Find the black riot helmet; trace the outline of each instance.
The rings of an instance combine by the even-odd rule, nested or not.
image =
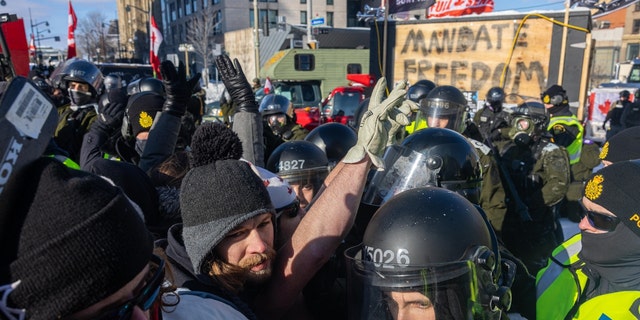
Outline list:
[[[289,99],[282,95],[274,94],[269,94],[264,97],[261,101],[259,108],[259,112],[264,116],[268,116],[269,115],[282,113],[283,114],[288,114],[289,109],[291,104]]]
[[[142,92],[153,92],[162,96],[165,96],[165,90],[164,85],[162,81],[156,78],[150,77],[139,79],[132,82],[127,85],[127,95],[131,96],[137,93]]]
[[[303,140],[311,142],[324,151],[331,166],[333,166],[345,156],[349,149],[357,143],[357,135],[353,129],[343,124],[335,122],[331,122],[320,125],[308,133]]]
[[[530,101],[518,105],[511,114],[511,121],[509,129],[507,132],[508,138],[515,142],[518,146],[528,146],[532,140],[546,133],[546,129],[549,122],[549,116],[545,107],[541,102],[534,101]]]
[[[619,94],[620,98],[628,101],[630,100],[630,92],[627,90],[622,90]]]
[[[266,169],[278,175],[282,178],[287,180],[291,185],[306,185],[311,184],[316,193],[329,173],[329,165],[327,157],[321,149],[311,142],[302,140],[284,142],[274,150],[267,161]]]
[[[61,77],[61,81],[64,82],[64,87],[68,89],[68,82],[71,81],[89,84],[89,90],[95,99],[101,92],[103,80],[103,76],[100,70],[91,62],[81,59],[73,59],[64,64],[64,68],[60,71]]]
[[[291,106],[290,100],[283,95],[273,94],[268,94],[260,101],[259,111],[262,115],[264,123],[265,121],[273,131],[281,134],[280,130],[289,123],[289,113]]]
[[[124,80],[119,75],[115,74],[109,74],[104,77],[104,78],[103,82],[105,91],[108,93],[113,90],[119,90],[123,88],[124,86]]]
[[[482,180],[480,159],[475,149],[465,137],[453,130],[441,128],[427,128],[417,131],[405,138],[401,145],[395,145],[388,148],[383,157],[386,169],[382,171],[376,171],[370,178],[362,202],[372,205],[381,205],[393,196],[406,190],[426,186],[435,186],[455,191],[474,203],[478,204]]]
[[[423,79],[410,86],[407,90],[407,99],[412,101],[418,103],[428,95],[428,93],[436,87],[435,83],[429,80]]]
[[[502,110],[502,106],[505,100],[506,95],[503,89],[499,87],[493,87],[488,90],[488,91],[486,95],[486,101],[490,107],[491,107],[494,112],[499,112]]]
[[[432,319],[499,319],[502,312],[508,310],[512,301],[509,287],[497,285],[501,276],[499,267],[500,255],[494,242],[495,237],[487,221],[477,207],[460,195],[441,188],[421,187],[396,195],[377,210],[365,230],[362,244],[346,250],[349,319],[397,319],[401,310],[398,306],[400,297],[413,301],[421,301],[419,312],[431,313]],[[428,314],[418,314],[419,319],[428,318]]]
[[[452,86],[439,86],[430,91],[426,98],[421,101],[420,106],[420,113],[417,118],[426,117],[426,122],[429,127],[443,127],[454,130],[460,133],[464,131],[465,121],[465,116],[467,108],[467,101],[463,93],[458,89]],[[417,122],[422,119],[416,119]]]

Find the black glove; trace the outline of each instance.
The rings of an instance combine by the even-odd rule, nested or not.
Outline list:
[[[102,107],[100,111],[97,116],[97,120],[95,123],[96,128],[110,135],[116,131],[120,130],[123,120],[126,104],[119,102],[111,102]]]
[[[186,69],[184,64],[181,60],[177,71],[174,65],[171,61],[166,60],[161,63],[160,69],[167,97],[163,107],[163,112],[169,113],[176,116],[181,117],[185,114],[191,95],[201,76],[200,73],[195,74],[191,79],[187,81],[186,76]]]
[[[258,106],[254,93],[237,59],[234,59],[233,65],[228,55],[223,54],[216,57],[216,65],[221,74],[225,86],[233,102],[237,104],[237,111],[241,111],[253,113],[259,113]]]
[[[603,123],[602,128],[602,129],[606,131],[606,123]]]

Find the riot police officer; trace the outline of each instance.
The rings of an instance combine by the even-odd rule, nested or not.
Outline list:
[[[60,70],[61,78],[60,77],[61,84],[68,91],[68,95],[70,99],[70,104],[58,108],[59,120],[55,135],[55,141],[58,145],[69,153],[71,159],[78,162],[84,134],[88,131],[90,127],[96,119],[97,115],[96,110],[99,97],[102,88],[103,76],[99,69],[91,62],[82,59],[72,58],[64,64],[63,70]]]
[[[468,133],[466,129],[467,101],[463,93],[458,89],[452,86],[439,86],[429,92],[426,98],[421,101],[420,106],[420,112],[417,121],[424,117],[430,128],[447,128],[462,134]],[[493,156],[491,148],[479,141],[467,136],[468,141],[473,145],[481,159],[483,183],[479,201],[479,205],[485,210],[493,226],[497,233],[501,231],[504,218],[507,212],[507,206],[505,201],[506,195],[495,160]]]
[[[320,125],[309,132],[309,133],[303,140],[311,142],[323,150],[329,162],[329,165],[332,167],[345,156],[349,149],[357,143],[357,133],[350,127],[341,123],[331,122]]]
[[[392,197],[375,213],[366,229],[362,244],[348,249],[345,253],[347,260],[347,286],[349,302],[349,319],[499,319],[501,314],[509,308],[511,301],[510,289],[511,279],[500,272],[500,254],[495,245],[495,237],[488,223],[474,205],[463,197],[444,188],[422,187],[403,192]]]
[[[262,115],[264,124],[265,156],[268,159],[272,152],[281,144],[288,141],[303,140],[309,131],[296,123],[292,116],[293,112],[290,100],[284,96],[276,94],[268,94],[260,101],[259,111]]]
[[[487,92],[483,108],[475,113],[473,121],[476,126],[477,126],[483,140],[490,139],[495,142],[500,136],[496,129],[498,129],[505,125],[504,121],[506,117],[506,114],[503,110],[503,104],[505,101],[506,96],[504,90],[500,87],[492,87]]]
[[[304,210],[311,202],[311,201],[322,185],[329,172],[329,163],[327,157],[321,149],[311,142],[301,140],[299,141],[291,141],[283,143],[275,149],[268,159],[266,169],[278,175],[289,183],[291,187],[296,193],[300,201],[300,205]]]
[[[569,157],[571,173],[570,178],[570,184],[565,199],[561,205],[560,212],[571,220],[578,222],[583,213],[582,209],[578,202],[582,195],[582,190],[586,181],[596,166],[599,165],[599,147],[591,141],[584,138],[584,128],[582,124],[570,110],[567,94],[563,87],[557,85],[553,85],[541,94],[541,99],[550,116],[550,120],[547,129],[551,135],[551,142],[565,149]]]
[[[627,90],[622,90],[619,94],[620,99],[612,106],[607,114],[603,123],[602,128],[606,130],[606,141],[608,140],[613,136],[618,133],[624,128],[621,122],[621,118],[624,111],[631,104],[630,97],[630,92]],[[606,128],[606,124],[608,121],[610,125],[608,131]]]
[[[418,81],[410,87],[407,91],[407,99],[419,104],[421,100],[425,99],[431,90],[432,90],[436,87],[435,83],[429,80],[424,79]],[[416,121],[418,111],[412,113],[411,122],[409,125],[405,126],[406,136],[420,129],[427,127],[427,125],[423,118],[421,118],[421,121]]]
[[[545,264],[552,250],[563,241],[562,232],[555,206],[564,198],[570,181],[569,172],[569,162],[566,151],[550,141],[546,130],[549,119],[544,105],[538,102],[527,102],[518,106],[512,114],[510,127],[501,130],[506,140],[495,143],[500,153],[500,159],[516,189],[518,199],[526,205],[531,221],[524,221],[521,215],[506,215],[502,231],[502,238],[508,249],[525,263],[532,274],[536,274]]]

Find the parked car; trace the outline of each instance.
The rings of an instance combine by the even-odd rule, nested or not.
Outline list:
[[[272,81],[273,90],[268,93],[273,93],[285,96],[290,100],[293,106],[297,123],[308,130],[311,130],[320,124],[320,112],[318,107],[322,96],[320,86],[320,81],[314,80],[307,80],[303,81]],[[259,104],[266,94],[264,88],[260,88],[254,93]]]
[[[365,91],[364,87],[358,86],[343,86],[333,89],[332,91],[321,103],[320,108],[322,113],[320,121],[321,123],[336,122],[352,126],[354,125],[355,118],[355,114],[360,104],[365,99]]]
[[[96,63],[96,65],[101,71],[104,76],[108,75],[113,74],[120,76],[125,82],[125,86],[134,81],[140,79],[148,77],[153,77],[153,70],[151,66],[147,64],[125,63]]]

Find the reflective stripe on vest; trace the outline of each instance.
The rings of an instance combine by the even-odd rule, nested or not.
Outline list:
[[[580,129],[574,141],[568,146],[566,148],[569,155],[570,163],[572,165],[576,163],[580,160],[582,146],[583,142],[584,128],[575,116],[562,116],[552,117],[546,131],[551,131],[554,125],[561,124],[567,126],[576,126]]]
[[[53,158],[57,160],[63,164],[67,167],[73,169],[80,170],[80,167],[76,162],[69,158],[65,156],[61,155],[48,155],[48,157]]]
[[[536,284],[537,297],[540,297],[551,285],[554,281],[566,267],[578,260],[577,255],[581,249],[581,234],[578,233],[553,250],[552,256],[555,260],[563,264],[565,266],[559,265],[550,259],[547,267],[538,273]]]
[[[547,267],[543,268],[537,275],[536,280],[536,293],[537,297],[536,306],[537,319],[564,319],[571,310],[578,299],[580,295],[579,289],[584,286],[587,281],[586,275],[579,269],[575,271],[575,276],[569,266],[575,267],[576,263],[580,263],[578,255],[581,249],[581,234],[577,234],[555,249]]]

